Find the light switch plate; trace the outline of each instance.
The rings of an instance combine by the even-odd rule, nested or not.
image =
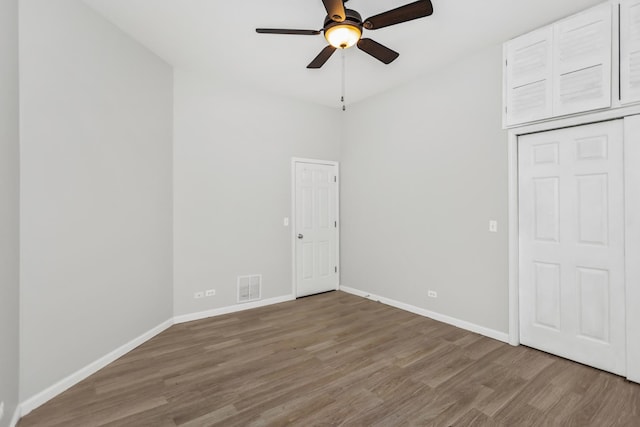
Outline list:
[[[498,224],[496,220],[490,220],[489,223],[489,231],[492,232],[496,233],[498,230]]]

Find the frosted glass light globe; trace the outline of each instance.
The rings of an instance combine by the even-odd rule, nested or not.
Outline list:
[[[357,26],[343,24],[333,26],[325,31],[325,37],[329,43],[331,45],[336,48],[348,48],[356,44],[362,35],[361,31]]]

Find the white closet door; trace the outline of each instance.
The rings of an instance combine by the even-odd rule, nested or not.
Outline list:
[[[621,100],[622,104],[640,101],[640,0],[622,0],[620,3],[620,70]]]
[[[627,329],[627,378],[632,381],[640,383],[640,220],[640,167],[640,115],[624,117],[625,132],[624,137],[625,148],[624,152],[625,162],[625,209],[626,225],[625,229],[626,285]]]
[[[535,31],[507,42],[505,47],[506,101],[506,107],[507,125],[522,123],[548,118],[552,116],[552,40],[553,28],[549,26]]]
[[[623,155],[623,123],[619,120],[523,136],[519,138],[520,322],[520,339],[523,344],[621,375],[626,371],[625,317]]]
[[[610,3],[606,3],[554,24],[554,72],[553,85],[554,99],[553,114],[557,116],[592,110],[611,106],[612,22],[612,7]]]

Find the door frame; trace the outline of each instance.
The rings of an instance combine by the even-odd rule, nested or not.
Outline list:
[[[627,379],[640,383],[640,266],[626,260],[631,259],[640,259],[640,171],[628,166],[640,164],[640,137],[632,138],[628,130],[628,121],[625,120],[623,137],[624,165],[625,232],[625,291],[626,295]],[[624,118],[628,116],[640,115],[640,104],[634,106],[612,109],[541,122],[515,128],[508,129],[508,162],[509,236],[508,240],[509,250],[509,273],[508,277],[509,299],[509,344],[515,346],[520,345],[519,304],[519,245],[518,176],[518,137],[528,134],[559,129]],[[628,182],[638,183],[635,193],[629,188]]]
[[[289,223],[290,227],[292,267],[292,295],[297,299],[297,269],[296,246],[297,241],[296,234],[296,217],[297,213],[296,204],[296,164],[300,163],[331,166],[334,168],[336,179],[335,207],[336,211],[337,225],[335,228],[336,232],[335,248],[337,272],[336,275],[336,285],[335,290],[339,290],[340,284],[341,267],[340,264],[340,229],[341,225],[340,216],[340,207],[339,203],[340,199],[340,173],[339,162],[333,161],[315,159],[292,157],[291,162],[291,218]]]

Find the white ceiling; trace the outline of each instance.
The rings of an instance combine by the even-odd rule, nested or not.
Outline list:
[[[338,107],[341,90],[341,57],[337,51],[320,70],[307,70],[306,65],[327,45],[323,36],[302,36],[257,34],[254,30],[258,27],[309,29],[321,29],[326,12],[320,0],[245,0],[233,1],[211,0],[83,0],[122,29],[175,67],[208,73],[214,77],[328,106]],[[401,56],[390,65],[385,65],[356,48],[346,49],[346,103],[353,103],[391,88],[479,49],[496,44],[601,2],[603,0],[432,0],[434,11],[433,16],[374,31],[365,31],[365,35],[399,52]],[[413,0],[349,0],[347,7],[359,11],[364,18],[409,3]]]

